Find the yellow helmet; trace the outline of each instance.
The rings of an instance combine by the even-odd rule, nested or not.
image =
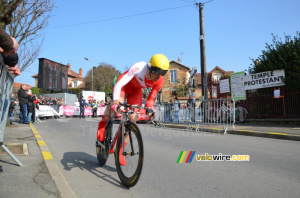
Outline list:
[[[164,75],[166,74],[169,68],[169,61],[167,57],[165,55],[161,54],[156,54],[152,56],[149,63],[151,73],[155,73],[159,74]]]

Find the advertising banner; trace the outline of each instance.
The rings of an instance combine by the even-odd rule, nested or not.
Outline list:
[[[73,116],[74,114],[74,106],[63,106],[64,114],[64,115],[69,116]]]
[[[39,105],[38,116],[39,117],[50,117],[55,115],[53,111],[53,108],[49,106],[45,105]]]

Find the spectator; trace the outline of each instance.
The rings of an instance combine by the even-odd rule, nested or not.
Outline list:
[[[76,107],[80,107],[80,104],[77,98],[75,102],[76,103],[74,103]]]
[[[36,120],[37,112],[36,114],[36,109],[39,110],[39,102],[40,102],[38,98],[37,99],[36,95],[33,96],[35,96],[35,100],[33,101],[34,105],[33,111],[32,122],[34,123]]]
[[[105,106],[106,106],[110,104],[111,100],[110,96],[109,98],[108,96],[105,104]]]
[[[61,105],[65,106],[64,98],[61,98]]]
[[[105,103],[103,99],[100,103],[100,107],[105,107]]]
[[[1,28],[0,29],[0,52],[3,57],[4,63],[9,69],[9,70],[13,75],[17,76],[21,73],[17,66],[18,60],[18,55],[17,53],[19,45],[18,44],[15,38],[11,37]]]
[[[13,118],[14,113],[16,104],[17,104],[17,101],[13,101],[10,103],[9,110],[9,116],[10,124],[13,124],[14,119]]]
[[[84,114],[85,106],[87,106],[87,102],[86,104],[84,97],[83,99],[83,96],[82,96],[79,102],[80,104],[80,118],[84,118],[85,117]]]
[[[18,97],[20,106],[20,119],[19,123],[24,124],[28,124],[27,111],[28,96],[26,92],[25,93],[26,88],[26,86],[24,83],[23,86],[22,84],[18,93]]]
[[[174,106],[174,121],[175,123],[179,123],[179,116],[180,104],[176,95],[173,100]]]
[[[51,96],[49,99],[49,105],[52,106],[53,105],[53,101]]]
[[[92,101],[91,100],[91,105],[93,113],[93,116],[91,117],[97,117],[97,107],[96,100]]]
[[[196,103],[196,94],[194,89],[192,94],[193,102],[194,103]]]
[[[189,120],[190,118],[192,122],[195,122],[195,103],[193,101],[193,96],[191,95],[189,95],[189,98],[187,102],[187,107],[189,110]]]
[[[172,99],[170,99],[168,103],[166,103],[164,107],[165,111],[165,117],[164,115],[165,119],[165,122],[171,122],[171,113],[172,103]]]
[[[35,96],[30,94],[32,93],[30,91],[32,90],[29,90],[28,97],[28,105],[27,103],[28,107],[28,122],[31,122],[32,121],[32,117],[34,110],[34,103],[33,103],[35,99]]]
[[[57,100],[55,96],[52,101],[53,105],[53,107],[56,111],[60,111],[59,110],[57,107]]]

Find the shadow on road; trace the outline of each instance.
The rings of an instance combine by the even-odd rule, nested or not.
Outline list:
[[[63,158],[61,161],[62,165],[63,165],[65,170],[69,171],[73,168],[78,168],[82,170],[86,170],[98,177],[116,186],[121,187],[125,189],[128,189],[122,185],[120,181],[116,179],[111,175],[105,173],[99,170],[100,168],[107,170],[111,172],[116,172],[116,169],[113,167],[105,165],[106,166],[100,167],[99,165],[96,157],[83,152],[65,152]],[[110,181],[113,180],[114,182]]]

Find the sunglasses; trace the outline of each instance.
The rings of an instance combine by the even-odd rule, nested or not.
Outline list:
[[[159,74],[163,76],[168,72],[168,70],[164,70],[157,67],[152,66],[151,68],[150,66],[150,72],[155,74]]]

